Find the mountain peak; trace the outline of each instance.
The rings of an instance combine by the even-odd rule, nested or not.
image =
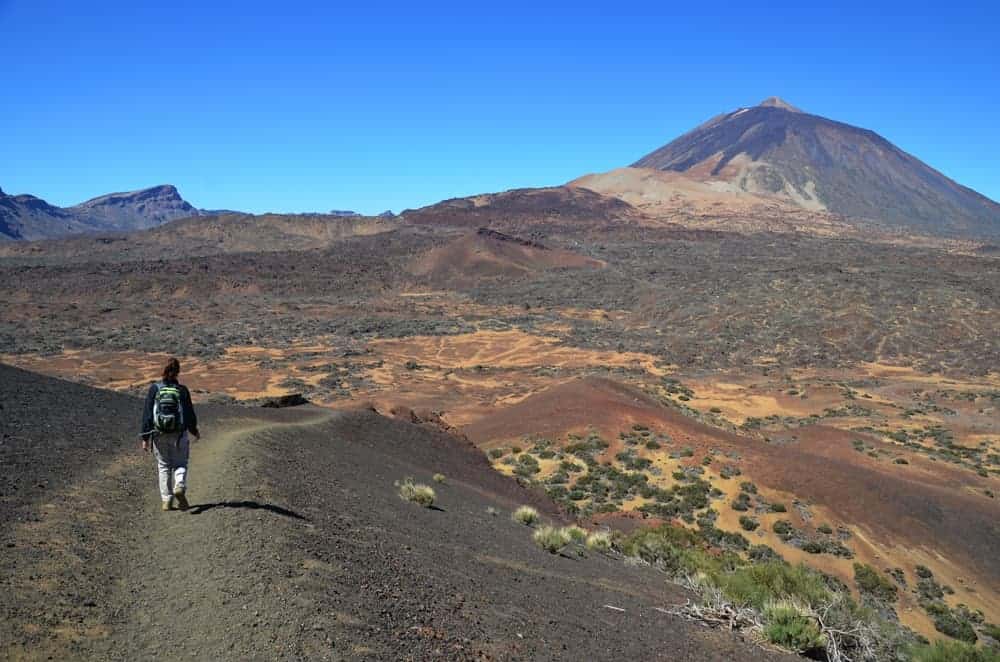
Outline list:
[[[771,107],[780,108],[792,112],[800,113],[804,111],[790,104],[781,98],[776,96],[772,96],[763,100],[759,105],[761,107]]]
[[[634,167],[691,173],[695,176],[724,182],[740,191],[780,197],[808,210],[824,210],[850,218],[865,219],[910,231],[943,233],[967,236],[1000,235],[1000,205],[951,180],[871,131],[800,111],[780,98],[770,97],[755,108],[744,108],[715,118],[640,159]]]

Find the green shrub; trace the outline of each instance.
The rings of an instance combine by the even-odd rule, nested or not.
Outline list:
[[[728,598],[737,604],[763,609],[769,603],[784,600],[793,600],[812,607],[822,605],[831,601],[831,592],[821,574],[803,565],[791,565],[781,562],[772,561],[741,567],[730,573],[723,573],[712,575],[712,579]]]
[[[769,642],[798,653],[823,650],[826,646],[826,639],[822,634],[815,620],[806,613],[804,609],[791,602],[779,602],[767,606],[764,611],[765,624],[764,633]]]
[[[588,532],[580,526],[575,525],[571,525],[563,528],[563,530],[569,537],[572,542],[582,544],[588,538]]]
[[[529,506],[523,505],[516,509],[512,514],[512,518],[516,521],[529,526],[535,524],[539,519],[539,514],[537,510]]]
[[[772,526],[773,532],[783,539],[787,539],[794,533],[794,529],[788,520],[776,520]]]
[[[928,602],[932,602],[943,599],[945,592],[943,588],[932,576],[928,577],[921,576],[917,582],[917,591],[921,601]]]
[[[539,528],[533,534],[533,540],[543,549],[553,554],[557,553],[567,546],[571,542],[572,538],[566,530],[547,525]]]
[[[874,568],[868,564],[854,563],[854,580],[860,592],[871,596],[886,603],[893,603],[897,598],[897,586],[885,578]]]
[[[540,467],[536,458],[529,454],[524,454],[518,455],[517,464],[513,473],[526,478],[540,472]]]
[[[744,492],[740,492],[731,504],[731,508],[736,511],[744,512],[748,510],[751,504],[749,494]]]
[[[759,522],[754,518],[750,517],[746,515],[742,515],[739,519],[740,526],[746,531],[752,531],[756,530],[759,526]]]
[[[501,448],[494,448],[489,451],[488,454],[491,459],[498,459],[503,456],[505,451]]]
[[[446,479],[445,475],[440,473],[434,473],[433,478],[434,482],[440,483],[444,483]]]
[[[778,502],[770,504],[770,508],[771,512],[780,513],[788,512],[785,504]]]
[[[754,562],[762,562],[777,561],[782,562],[783,558],[777,552],[767,545],[762,544],[751,547],[748,553],[749,559]]]
[[[911,662],[1000,662],[1000,652],[982,648],[978,648],[968,643],[957,641],[943,641],[939,640],[932,645],[922,646],[912,649]]]
[[[843,558],[853,558],[854,554],[852,550],[844,545],[840,541],[828,539],[810,540],[804,543],[801,547],[802,550],[812,554],[829,554]],[[782,538],[784,539],[790,539],[795,531]]]
[[[715,568],[718,563],[704,550],[704,544],[695,532],[682,527],[666,525],[654,528],[637,530],[621,541],[620,549],[626,556],[637,557],[657,566],[672,575],[690,574]]]
[[[591,550],[606,553],[612,550],[612,540],[610,532],[601,532],[593,532],[588,535],[585,542],[585,546]]]
[[[823,523],[816,528],[821,533],[828,535],[834,533],[832,528],[828,523]]]
[[[976,642],[978,637],[971,623],[957,614],[942,602],[938,602],[925,605],[925,609],[932,618],[936,630],[951,637],[971,644]]]
[[[730,464],[723,467],[719,474],[722,479],[727,479],[737,476],[741,475],[741,470],[735,465]]]
[[[397,483],[399,491],[399,496],[404,500],[419,504],[424,507],[432,507],[436,496],[434,491],[431,487],[420,484],[414,484],[412,478],[406,477],[401,483]]]

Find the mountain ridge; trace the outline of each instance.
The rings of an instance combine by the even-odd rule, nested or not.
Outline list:
[[[165,184],[133,191],[104,194],[70,207],[57,207],[38,197],[27,194],[9,195],[0,190],[0,237],[13,240],[31,240],[57,238],[71,235],[113,231],[131,231],[151,228],[176,219],[201,215],[201,211],[182,198],[174,185]]]

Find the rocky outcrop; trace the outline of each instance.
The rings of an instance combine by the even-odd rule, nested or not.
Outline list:
[[[71,213],[89,220],[103,229],[124,231],[144,229],[157,226],[172,220],[199,215],[199,211],[180,196],[178,190],[173,185],[163,185],[132,192],[107,194],[84,202],[68,209]]]

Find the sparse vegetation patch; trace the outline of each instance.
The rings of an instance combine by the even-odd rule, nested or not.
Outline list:
[[[408,477],[401,482],[397,482],[399,495],[403,500],[415,503],[424,507],[431,507],[434,503],[436,497],[435,492],[431,487],[421,484],[415,484],[412,478]]]

